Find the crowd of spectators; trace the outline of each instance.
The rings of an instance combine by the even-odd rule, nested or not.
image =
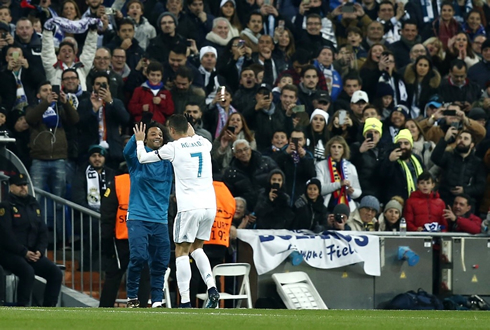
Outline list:
[[[0,10],[1,96],[0,125],[18,140],[8,146],[23,162],[37,187],[67,198],[74,178],[83,191],[72,194],[79,204],[98,207],[101,195],[87,190],[103,187],[108,179],[93,163],[94,152],[103,159],[104,173],[121,172],[122,150],[135,122],[157,122],[164,125],[170,115],[185,113],[193,119],[196,133],[213,142],[212,156],[215,179],[222,180],[241,204],[234,228],[336,230],[399,230],[399,220],[405,216],[409,230],[479,232],[481,218],[486,216],[490,203],[490,186],[487,179],[490,166],[490,137],[486,130],[490,111],[490,40],[485,36],[490,29],[490,6],[483,1],[434,1],[244,0],[131,0],[125,1],[99,0],[42,0],[38,5],[28,1],[2,0]],[[97,184],[91,181],[94,169],[102,180]],[[426,205],[430,212],[419,213]]]

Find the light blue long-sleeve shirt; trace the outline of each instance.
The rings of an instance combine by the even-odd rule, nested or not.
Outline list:
[[[169,161],[162,161],[146,164],[140,164],[137,157],[136,148],[136,141],[133,135],[124,149],[124,156],[128,166],[131,184],[130,191],[130,197],[128,211],[128,220],[140,220],[154,222],[168,223],[168,214],[169,198],[172,185],[173,175],[172,166]],[[153,150],[145,146],[148,152]]]

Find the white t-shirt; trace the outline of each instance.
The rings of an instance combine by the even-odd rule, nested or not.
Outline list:
[[[137,153],[140,163],[149,163],[164,160],[168,160],[172,162],[174,169],[176,184],[176,193],[178,212],[186,211],[205,208],[216,208],[216,199],[213,185],[211,155],[212,144],[206,139],[200,136],[194,135],[195,136],[182,138],[176,141],[170,142],[156,151],[146,153],[142,140],[137,142]]]

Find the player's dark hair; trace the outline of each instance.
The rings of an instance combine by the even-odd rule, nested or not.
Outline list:
[[[172,128],[179,134],[184,134],[187,132],[188,128],[188,123],[187,119],[184,115],[180,114],[173,114],[168,120],[168,126]]]

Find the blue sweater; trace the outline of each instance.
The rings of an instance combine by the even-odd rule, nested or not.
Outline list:
[[[131,184],[130,191],[130,197],[128,211],[128,220],[142,220],[144,221],[168,223],[168,215],[169,197],[172,185],[173,175],[171,162],[167,161],[163,161],[147,164],[140,164],[137,158],[135,137],[133,135],[124,149],[124,156],[128,166]],[[152,151],[152,149],[145,147],[147,151]]]

